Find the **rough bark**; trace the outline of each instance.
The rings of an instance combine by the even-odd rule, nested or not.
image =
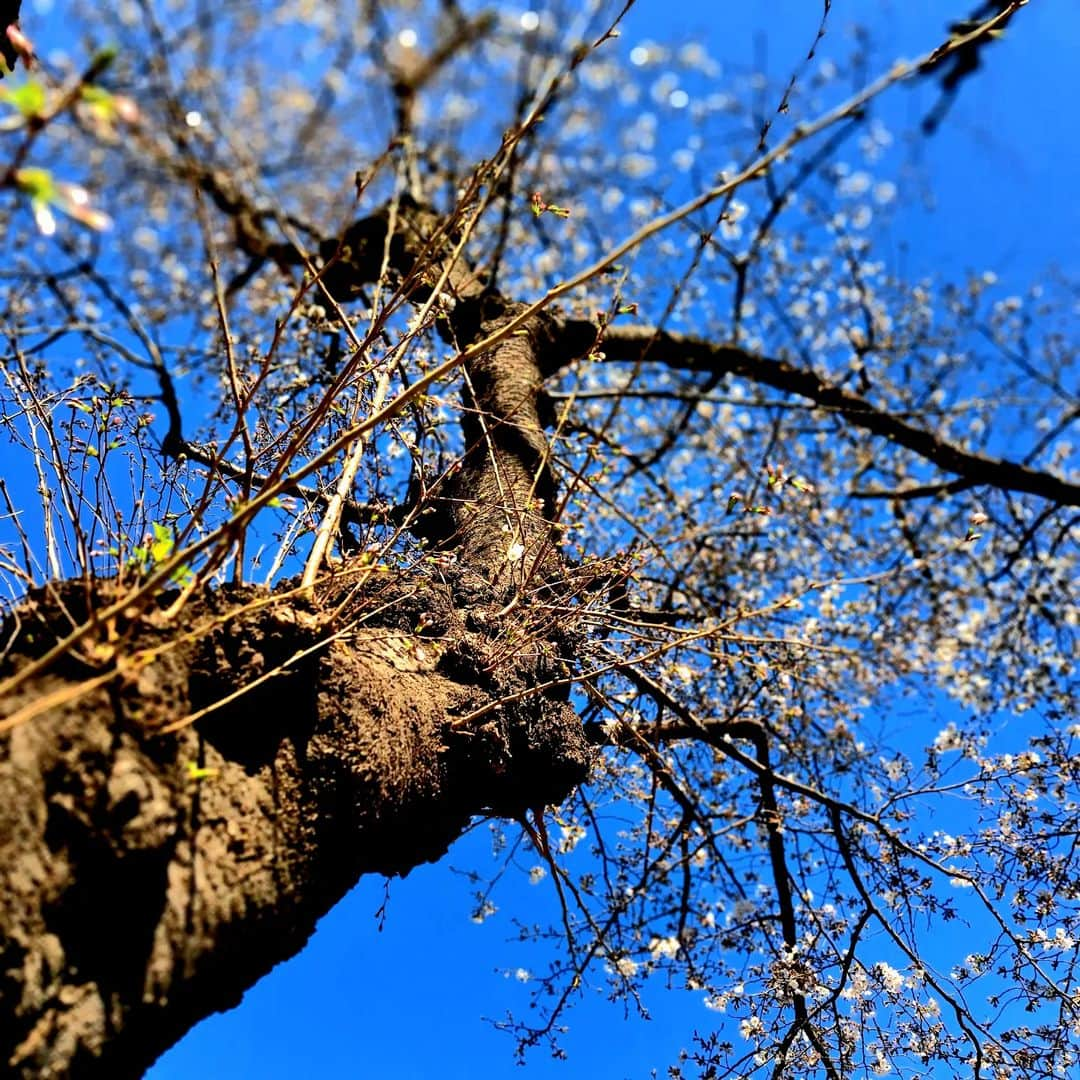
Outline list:
[[[574,652],[525,593],[552,585],[560,561],[553,535],[555,492],[537,400],[542,371],[552,367],[550,320],[538,318],[466,366],[465,457],[458,472],[428,497],[430,538],[456,555],[428,575],[371,574],[358,560],[308,598],[235,589],[206,593],[173,612],[170,598],[99,627],[93,615],[117,599],[112,585],[72,583],[27,599],[0,639],[14,642],[0,671],[15,689],[3,696],[3,717],[35,713],[0,736],[0,1062],[24,1076],[136,1076],[198,1019],[234,1004],[258,977],[301,948],[319,918],[364,872],[399,873],[440,856],[475,814],[513,815],[560,800],[587,775],[590,751],[568,698],[568,673],[560,659]],[[519,310],[455,271],[450,332],[460,344],[496,330]],[[334,287],[345,293],[371,273],[371,253],[384,245],[385,218],[375,217],[337,248]],[[413,213],[395,243],[393,262],[428,290],[423,261],[439,248],[426,217]],[[30,665],[79,624],[91,630],[57,662],[39,671]]]
[[[556,484],[550,465],[547,440],[539,412],[538,399],[543,378],[540,356],[549,358],[556,345],[548,318],[538,316],[493,348],[467,363],[463,423],[466,451],[460,468],[432,493],[431,506],[437,516],[428,526],[428,538],[441,546],[454,548],[463,564],[482,569],[491,582],[518,587],[541,584],[558,571]],[[488,309],[479,326],[480,335],[493,335],[518,314],[522,306],[500,304],[489,298],[482,305]]]
[[[0,1061],[20,1076],[136,1076],[203,1015],[234,1005],[258,977],[301,948],[321,915],[365,872],[400,873],[442,854],[474,814],[519,815],[527,808],[559,800],[586,775],[588,752],[577,717],[565,701],[526,692],[558,671],[542,647],[498,660],[504,595],[464,568],[439,580],[418,579],[353,593],[355,574],[340,576],[310,602],[240,589],[207,594],[184,607],[180,620],[166,616],[166,602],[114,629],[129,661],[155,656],[13,728],[0,742]],[[35,596],[26,605],[4,676],[27,664],[50,637],[84,615],[87,595],[72,587],[59,596]],[[8,697],[8,712],[85,682],[99,673],[71,657]],[[254,688],[174,733],[161,730],[254,683]],[[307,655],[258,685],[258,679],[307,649]]]

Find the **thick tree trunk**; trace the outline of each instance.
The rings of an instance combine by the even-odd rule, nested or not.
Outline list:
[[[513,815],[560,800],[586,776],[590,752],[568,698],[568,673],[559,657],[574,653],[527,594],[557,586],[558,553],[551,534],[555,492],[537,407],[541,352],[553,346],[546,321],[537,320],[467,366],[465,461],[432,500],[445,531],[437,542],[458,552],[428,576],[377,575],[357,562],[306,599],[234,588],[205,594],[172,613],[166,596],[153,611],[132,610],[122,624],[97,625],[93,615],[115,600],[106,584],[73,583],[29,599],[2,632],[14,644],[0,668],[0,679],[30,672],[3,701],[3,716],[36,713],[0,735],[0,1063],[25,1076],[136,1076],[198,1019],[234,1004],[257,978],[302,947],[318,919],[365,872],[399,873],[440,856],[475,814]],[[474,333],[496,330],[514,309],[487,296],[459,305]],[[92,633],[49,668],[29,667],[56,641],[89,619]]]
[[[31,681],[6,701],[9,713],[51,695],[56,703],[0,740],[0,1059],[16,1076],[136,1076],[198,1019],[234,1004],[258,977],[301,948],[318,920],[364,872],[400,873],[442,854],[474,814],[513,814],[560,799],[585,775],[589,758],[578,719],[565,702],[533,694],[495,705],[555,673],[541,653],[492,664],[501,595],[468,570],[443,580],[419,579],[352,603],[356,627],[337,639],[325,613],[337,610],[352,586],[346,575],[310,604],[242,589],[210,594],[183,609],[181,627],[159,609],[118,628],[131,669],[64,701],[62,696],[96,674],[75,659]],[[69,588],[61,598],[35,597],[20,613],[24,621],[5,675],[27,663],[37,642],[69,625],[85,595]],[[161,730],[223,700],[243,686],[254,687],[171,734]],[[383,612],[364,619],[363,605]]]

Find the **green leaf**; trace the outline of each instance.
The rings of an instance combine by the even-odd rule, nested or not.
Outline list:
[[[184,564],[173,571],[170,575],[170,581],[181,586],[186,586],[195,576],[193,571],[188,565]]]
[[[58,194],[55,179],[49,170],[37,167],[28,167],[15,171],[15,184],[19,191],[30,197],[33,202],[46,204],[55,200]]]
[[[149,548],[150,559],[155,565],[164,561],[171,555],[174,547],[174,541],[172,531],[168,526],[161,525],[156,522],[152,524],[153,539]]]
[[[101,87],[93,85],[84,85],[80,90],[80,96],[82,101],[92,106],[99,106],[111,107],[114,99],[111,92]]]
[[[119,52],[119,47],[114,43],[103,46],[95,53],[91,61],[91,68],[98,74],[105,70],[116,58]]]
[[[34,80],[29,80],[18,86],[6,88],[2,92],[2,96],[15,107],[20,114],[27,118],[38,117],[44,112],[46,101],[46,95],[43,85]]]
[[[112,93],[101,87],[93,85],[84,85],[80,91],[80,97],[83,104],[101,123],[110,124],[115,120],[117,113],[116,99]]]

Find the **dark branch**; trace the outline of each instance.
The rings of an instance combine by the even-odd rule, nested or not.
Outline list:
[[[719,344],[680,334],[643,327],[611,327],[604,334],[603,347],[607,361],[637,362],[643,359],[683,370],[732,375],[809,399],[818,406],[842,416],[848,423],[906,448],[946,472],[963,479],[966,486],[984,486],[1035,495],[1062,505],[1080,506],[1080,486],[1048,473],[1010,461],[968,452],[926,430],[913,425],[865,399],[826,380],[816,372],[783,361],[762,356],[733,345]],[[579,355],[595,341],[595,326],[585,320],[568,320],[563,323],[564,356]]]

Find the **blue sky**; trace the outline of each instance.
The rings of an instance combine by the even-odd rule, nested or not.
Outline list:
[[[324,919],[307,949],[250,990],[240,1008],[201,1023],[150,1071],[151,1080],[240,1077],[374,1076],[467,1078],[517,1075],[510,1040],[481,1019],[527,1008],[527,990],[513,972],[543,964],[543,952],[515,943],[511,916],[542,922],[554,909],[549,881],[531,887],[524,875],[507,882],[496,899],[500,912],[479,926],[470,920],[470,885],[450,867],[481,868],[490,861],[486,826],[480,825],[437,866],[424,866],[391,886],[384,928],[379,930],[375,913],[385,897],[382,880],[366,879]],[[1057,262],[1066,260],[1080,230],[1080,158],[1073,150],[1074,59],[1080,40],[1080,10],[1066,0],[1034,0],[988,57],[989,71],[967,82],[937,137],[895,147],[900,198],[887,252],[879,253],[913,276],[961,277],[965,271],[996,270],[1006,291],[1019,291]],[[732,70],[748,70],[765,45],[768,74],[782,83],[804,55],[820,19],[820,5],[804,0],[757,2],[682,0],[673,21],[670,2],[640,0],[623,27],[622,49],[647,38],[681,44],[695,37]],[[590,996],[568,1016],[567,1062],[554,1062],[538,1050],[529,1061],[530,1075],[616,1080],[662,1072],[697,1027],[707,1031],[716,1019],[694,994],[658,990],[648,999],[652,1022],[625,1019],[623,1007]],[[965,15],[971,2],[835,0],[819,58],[845,59],[854,45],[848,28],[857,20],[868,27],[874,47],[870,73],[885,69],[895,57],[912,57],[939,42],[945,22]],[[897,134],[913,130],[936,98],[934,85],[895,88],[876,110]]]

